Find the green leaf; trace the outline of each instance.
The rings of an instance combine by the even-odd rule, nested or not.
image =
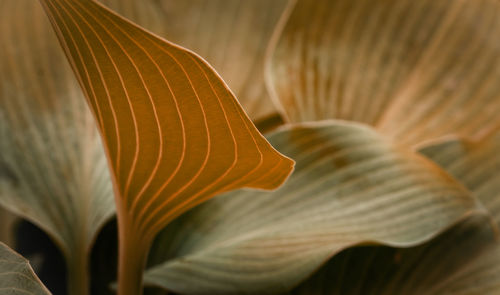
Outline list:
[[[114,212],[113,193],[105,155],[97,129],[78,85],[39,3],[31,0],[0,0],[0,181],[0,205],[36,224],[47,232],[61,249],[67,260],[71,288],[85,293],[85,278],[89,251],[98,231]]]
[[[451,139],[446,141],[422,148],[420,152],[437,163],[467,187],[481,202],[490,212],[496,222],[500,225],[500,133],[498,133],[478,142],[456,139]]]
[[[204,57],[217,71],[228,84],[249,116],[255,121],[277,112],[265,88],[263,75],[265,50],[275,26],[288,0],[186,0],[181,1],[175,0],[158,1],[154,0],[100,0],[115,11],[135,22],[145,28],[173,42],[190,49]]]
[[[153,262],[164,261],[146,272],[145,282],[184,294],[267,294],[286,291],[309,276],[332,256],[350,246],[362,244],[381,244],[406,247],[418,244],[428,240],[467,215],[483,212],[465,189],[442,170],[425,158],[390,142],[368,127],[356,124],[337,122],[325,122],[316,124],[293,126],[270,135],[268,139],[277,149],[296,160],[296,170],[282,188],[273,192],[238,191],[216,198],[183,216],[167,228],[161,235],[152,251]]]
[[[289,6],[289,17],[284,17],[274,39],[273,51],[267,67],[268,83],[275,99],[288,120],[293,122],[318,120],[332,118],[358,121],[372,125],[403,143],[414,145],[438,138],[451,133],[474,138],[482,138],[500,125],[500,48],[497,37],[500,32],[500,2],[490,0],[467,1],[453,0],[434,1],[392,0],[374,1],[366,0],[296,0]]]
[[[14,245],[15,241],[15,227],[18,221],[19,221],[19,217],[7,210],[1,207],[0,208],[0,241],[4,242],[7,245],[12,247]]]
[[[344,252],[334,258],[314,276],[290,293],[294,295],[339,294],[497,294],[500,287],[500,245],[498,241],[498,222],[500,218],[499,202],[500,198],[500,136],[496,135],[479,142],[474,142],[457,139],[449,139],[421,149],[421,153],[431,158],[464,184],[484,205],[490,212],[497,225],[489,217],[471,217],[425,245],[409,249],[396,249],[385,247],[356,248]]]
[[[0,241],[0,293],[4,295],[20,295],[24,294],[43,295],[49,295],[51,294],[35,274],[28,261]]]
[[[349,249],[336,256],[324,267],[312,277],[293,290],[289,295],[305,295],[340,294],[344,295],[359,294],[406,294],[410,295],[425,294],[433,295],[452,294],[497,294],[500,287],[500,248],[493,230],[491,220],[484,216],[474,216],[462,222],[430,242],[421,246],[405,249],[398,249],[386,247],[364,247]]]

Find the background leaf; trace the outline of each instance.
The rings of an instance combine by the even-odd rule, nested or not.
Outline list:
[[[5,245],[4,243],[0,242],[0,290],[2,294],[7,295],[29,294],[40,295],[49,295],[50,293],[43,285],[34,273],[28,261]]]
[[[387,247],[364,247],[349,249],[336,256],[324,267],[312,277],[288,294],[293,295],[301,295],[340,294],[344,295],[363,294],[497,294],[500,286],[500,257],[499,246],[491,226],[490,219],[484,216],[474,216],[463,221],[435,239],[421,246],[405,249],[398,249]]]
[[[15,215],[9,211],[4,209],[0,207],[0,240],[8,246],[13,247],[15,241],[14,240],[14,228],[16,224],[19,220],[18,216]]]
[[[444,168],[471,191],[491,213],[498,225],[500,225],[500,132],[481,141],[477,142],[456,139],[452,139],[422,148],[420,152],[430,158]]]
[[[254,120],[261,119],[277,112],[270,99],[264,85],[264,54],[272,32],[288,0],[254,0],[250,1],[240,0],[186,0],[182,1],[170,0],[163,1],[147,0],[102,0],[101,2],[140,25],[180,45],[190,49],[204,57],[217,71],[227,83],[238,99],[249,116]]]
[[[499,195],[500,159],[499,153],[500,147],[498,134],[479,142],[473,142],[456,139],[451,139],[423,148],[421,152],[438,163],[470,189],[474,195],[478,197],[492,214],[492,218],[478,217],[470,217],[437,238],[424,245],[409,249],[397,249],[386,247],[370,247],[350,249],[335,257],[314,276],[290,293],[295,295],[306,294],[310,295],[321,294],[497,294],[500,287],[500,245],[498,241],[498,222],[500,218],[500,210],[498,210]]]
[[[491,0],[465,1],[456,0],[434,1],[385,0],[381,1],[359,0],[323,0],[317,1],[297,0],[289,17],[282,20],[283,29],[276,32],[274,50],[268,65],[268,81],[274,97],[282,106],[282,111],[291,122],[318,120],[332,118],[358,121],[375,126],[384,133],[396,138],[399,142],[414,145],[438,138],[450,133],[479,139],[500,126],[500,98],[500,46],[496,37],[500,31],[500,3]]]
[[[238,191],[214,199],[182,216],[162,233],[151,253],[153,262],[165,261],[148,270],[145,283],[187,294],[270,294],[286,291],[306,278],[332,256],[347,247],[360,244],[382,244],[406,247],[426,241],[467,215],[482,211],[466,190],[443,171],[426,159],[389,142],[370,128],[355,124],[336,122],[289,127],[269,136],[269,140],[279,150],[297,161],[295,172],[283,187],[274,192]]]
[[[95,124],[82,95],[40,5],[33,0],[0,0],[0,195],[0,204],[39,226],[47,232],[61,249],[68,261],[70,280],[79,275],[73,272],[86,272],[87,256],[98,231],[114,212],[112,188],[105,156]],[[77,290],[85,291],[85,286],[77,286]],[[69,284],[80,284],[72,280]]]

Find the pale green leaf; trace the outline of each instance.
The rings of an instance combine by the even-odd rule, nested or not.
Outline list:
[[[319,272],[291,293],[295,295],[346,294],[490,294],[497,294],[500,289],[500,247],[498,240],[497,228],[489,218],[471,217],[428,244],[414,248],[401,250],[385,247],[358,248],[347,251],[334,258]],[[451,139],[423,148],[420,152],[435,161],[464,184],[484,205],[491,213],[498,226],[500,218],[499,202],[500,198],[500,137],[496,135],[479,142]]]
[[[105,155],[96,126],[79,87],[39,3],[32,0],[0,0],[0,204],[44,229],[61,249],[68,262],[69,271],[85,271],[87,256],[98,231],[114,212],[113,193]]]
[[[15,227],[20,218],[14,214],[4,208],[0,207],[0,241],[13,248],[15,241]]]
[[[380,1],[362,0],[297,0],[289,8],[290,16],[282,19],[281,28],[274,37],[274,51],[267,66],[268,81],[274,98],[290,122],[309,121],[333,118],[358,121],[372,125],[401,142],[413,145],[436,139],[450,133],[477,138],[484,136],[500,125],[500,43],[497,37],[500,32],[500,2],[493,0],[464,1],[460,0],[384,0]]]
[[[386,247],[364,247],[349,249],[336,256],[324,267],[312,277],[293,290],[289,295],[319,295],[328,294],[332,295],[399,294],[418,295],[422,294],[437,295],[449,294],[490,295],[497,294],[500,289],[500,246],[493,231],[490,219],[484,216],[474,216],[467,219],[428,243],[420,246],[406,249],[398,249]]]
[[[490,137],[478,142],[469,141],[456,139],[452,139],[423,148],[420,152],[430,158],[441,166],[474,193],[475,195],[490,212],[496,222],[500,225],[500,133],[495,136]]]
[[[146,274],[145,283],[188,294],[268,294],[287,290],[306,278],[331,257],[346,247],[367,243],[407,247],[426,241],[467,215],[481,211],[467,191],[442,170],[425,158],[389,142],[369,127],[339,122],[326,122],[319,124],[290,127],[270,135],[268,139],[277,149],[296,160],[296,170],[282,188],[273,192],[238,191],[217,198],[191,211],[166,229],[152,252],[154,263],[162,259],[166,262],[149,269]]]
[[[0,243],[0,293],[3,295],[24,295],[28,294],[37,295],[49,295],[51,294],[35,274],[28,261],[1,242]]]
[[[274,28],[288,0],[181,0],[166,0],[162,1],[150,0],[101,0],[102,3],[145,28],[169,40],[194,51],[202,56],[218,71],[234,93],[251,119],[260,119],[276,112],[275,108],[264,86],[263,71],[265,50]]]

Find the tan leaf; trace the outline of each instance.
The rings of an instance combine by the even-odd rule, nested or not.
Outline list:
[[[283,30],[277,32],[274,38],[274,51],[267,67],[268,80],[273,96],[290,122],[309,121],[333,118],[358,121],[375,126],[384,133],[396,138],[403,143],[415,145],[453,133],[463,136],[478,138],[487,134],[500,125],[500,52],[500,44],[496,37],[500,32],[500,2],[493,0],[465,1],[461,0],[432,1],[388,0],[379,1],[361,0],[321,0],[317,1],[299,0],[289,7],[290,17],[282,19]]]

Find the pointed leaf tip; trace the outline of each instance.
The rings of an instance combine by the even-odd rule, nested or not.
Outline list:
[[[293,169],[293,161],[277,152],[257,130],[224,82],[212,68],[196,54],[153,35],[93,1],[69,0],[40,0],[46,11],[87,97],[90,106],[96,118],[106,146],[120,206],[118,215],[126,213],[139,229],[152,235],[181,213],[219,193],[241,187],[273,189],[281,185]]]

